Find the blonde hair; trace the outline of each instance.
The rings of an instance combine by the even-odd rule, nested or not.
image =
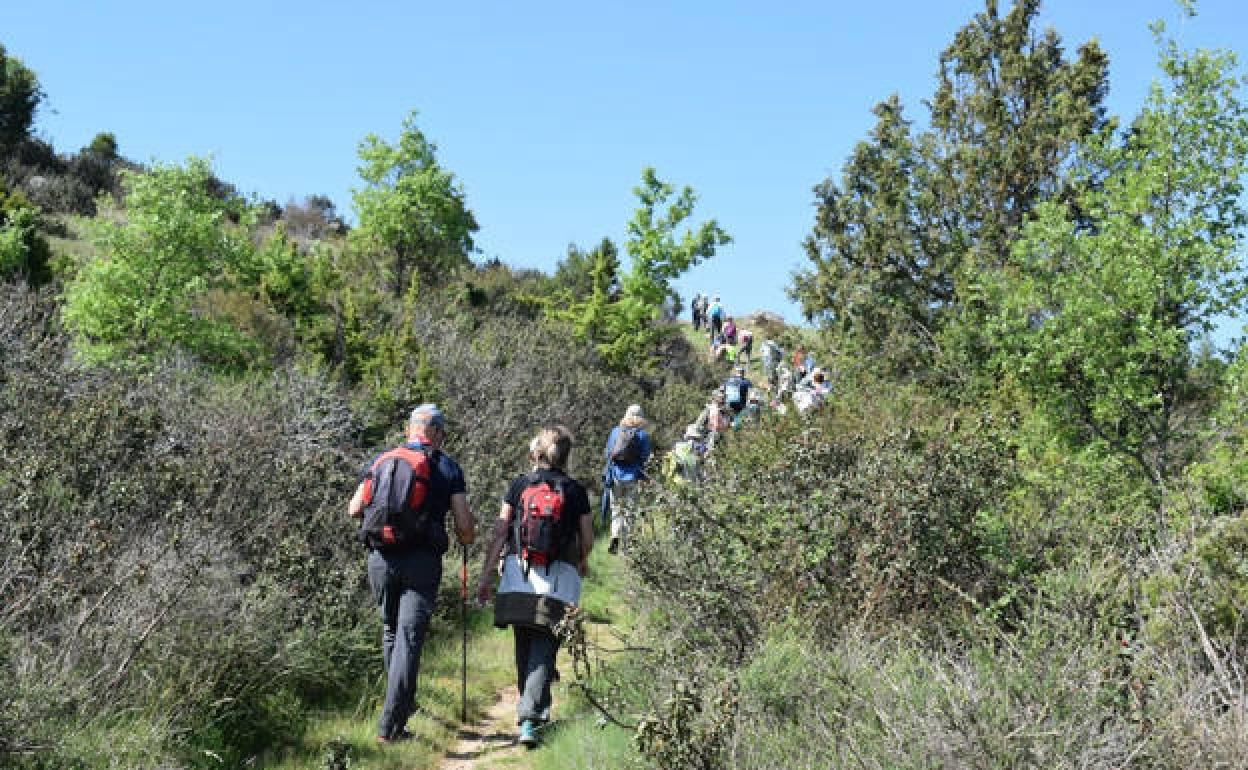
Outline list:
[[[561,425],[543,427],[531,441],[529,446],[530,456],[533,462],[541,467],[565,470],[573,443],[573,438],[569,430]]]

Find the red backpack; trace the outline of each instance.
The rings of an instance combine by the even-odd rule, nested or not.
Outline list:
[[[514,512],[514,530],[513,535],[516,553],[527,568],[532,565],[547,566],[556,559],[563,544],[562,532],[564,528],[563,518],[564,497],[561,485],[557,482],[547,480],[531,475],[528,487],[521,493],[518,510]]]
[[[429,539],[428,526],[430,516],[424,505],[430,484],[431,466],[430,451],[424,447],[413,449],[403,446],[385,452],[374,462],[364,479],[364,506],[359,536],[362,543],[369,548],[390,551],[402,551],[425,542]]]

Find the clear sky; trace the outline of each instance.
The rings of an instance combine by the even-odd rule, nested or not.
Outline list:
[[[690,272],[677,288],[719,292],[731,313],[770,308],[796,322],[799,311],[784,295],[792,271],[805,263],[800,244],[813,225],[813,185],[838,170],[872,123],[871,106],[896,91],[916,119],[934,88],[938,55],[958,28],[984,7],[982,0],[780,1],[485,2],[215,0],[206,4],[147,0],[0,2],[0,43],[37,73],[47,97],[35,128],[61,152],[75,152],[100,131],[114,132],[123,155],[141,161],[182,162],[189,154],[210,156],[218,175],[244,191],[282,203],[311,194],[327,194],[349,218],[358,142],[371,132],[393,141],[410,109],[420,110],[419,127],[438,145],[440,162],[457,175],[479,223],[480,256],[550,271],[572,242],[589,248],[605,235],[621,243],[636,202],[631,192],[647,164],[669,183],[692,186],[700,197],[695,220],[714,218],[735,238],[717,257]],[[1202,0],[1197,19],[1180,23],[1173,0],[1047,0],[1041,26],[1054,26],[1070,49],[1095,36],[1111,56],[1111,112],[1133,115],[1157,69],[1148,21],[1164,17],[1186,45],[1229,48],[1248,56],[1248,4],[1240,0]]]

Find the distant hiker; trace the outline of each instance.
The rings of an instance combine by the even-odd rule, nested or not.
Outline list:
[[[746,377],[745,368],[739,365],[735,367],[733,376],[724,382],[725,404],[735,415],[745,408],[752,384]]]
[[[785,363],[778,363],[775,373],[776,385],[773,392],[773,402],[778,404],[783,402],[786,397],[791,394],[794,388],[794,377],[793,372]]]
[[[811,374],[811,382],[812,388],[819,396],[823,397],[830,393],[831,388],[824,369],[816,367]]]
[[[708,316],[709,308],[709,297],[704,293],[699,293],[698,305],[700,318],[703,325],[709,327],[709,320]]]
[[[816,368],[816,362],[813,353],[807,352],[802,365],[807,372],[814,374],[813,373]]]
[[[719,387],[712,394],[711,401],[704,407],[695,424],[706,436],[706,446],[708,451],[714,447],[719,436],[731,428],[731,420],[725,402],[725,393],[723,387]]]
[[[683,439],[672,447],[664,457],[663,472],[664,480],[670,485],[696,484],[702,481],[702,460],[707,448],[703,442],[703,432],[697,424],[691,424],[686,427]]]
[[[770,389],[774,392],[777,386],[777,367],[783,359],[783,351],[773,339],[766,339],[761,348],[761,353],[764,375]]]
[[[738,358],[739,362],[744,366],[749,367],[751,360],[754,337],[753,332],[747,329],[741,329],[739,333]]]
[[[644,466],[651,453],[650,435],[644,430],[645,420],[641,405],[633,404],[627,408],[624,418],[611,431],[606,442],[605,455],[611,492],[611,527],[608,551],[615,554],[621,544],[626,544],[631,525],[638,492],[638,483],[645,478]]]
[[[737,328],[734,320],[730,317],[726,317],[722,328],[722,332],[725,340],[730,344],[737,345]]]
[[[732,425],[734,430],[743,428],[750,425],[754,425],[761,421],[762,411],[762,400],[761,395],[757,390],[753,390],[750,394],[745,408],[734,418]]]
[[[701,310],[701,293],[695,295],[691,302],[690,308],[691,310],[691,319],[694,330],[699,332],[702,323]]]
[[[474,540],[474,523],[467,501],[465,477],[457,462],[440,450],[446,435],[445,415],[433,404],[421,404],[410,413],[405,443],[372,459],[348,505],[348,516],[361,519],[360,538],[369,550],[367,565],[369,583],[383,620],[383,658],[386,674],[385,696],[377,734],[378,743],[384,744],[411,738],[406,726],[413,709],[421,651],[442,576],[442,557],[449,545],[444,518],[450,510],[459,542],[466,545]]]
[[[565,473],[572,445],[572,436],[562,425],[542,428],[530,444],[532,471],[513,480],[505,494],[476,589],[477,603],[483,605],[488,602],[495,579],[501,575],[494,607],[494,625],[500,628],[512,626],[519,701],[516,714],[520,743],[532,747],[538,743],[538,728],[550,720],[551,692],[558,642],[554,632],[567,607],[579,602],[582,578],[588,574],[588,559],[593,543],[593,519],[585,486]],[[499,560],[507,546],[500,570]]]
[[[723,306],[718,294],[710,304],[708,310],[710,325],[710,334],[712,339],[719,336],[722,332],[723,321],[725,315]]]
[[[804,348],[799,344],[794,351],[792,359],[792,368],[796,370],[803,367],[805,363],[806,355]]]

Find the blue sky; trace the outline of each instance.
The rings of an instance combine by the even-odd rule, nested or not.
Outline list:
[[[405,114],[417,108],[421,130],[438,145],[440,161],[457,175],[482,228],[476,239],[483,257],[550,271],[571,242],[590,247],[605,235],[621,243],[643,166],[654,166],[663,180],[693,187],[700,197],[695,219],[716,218],[735,242],[680,281],[681,291],[718,291],[734,313],[767,307],[798,321],[798,309],[784,296],[791,272],[805,264],[800,245],[813,222],[813,186],[838,169],[872,123],[871,106],[896,91],[915,118],[934,88],[937,57],[959,27],[984,6],[982,0],[843,2],[492,2],[289,2],[217,0],[211,3],[40,1],[0,5],[0,43],[37,73],[48,96],[36,130],[63,152],[77,151],[99,131],[113,131],[126,157],[178,163],[191,154],[211,156],[217,173],[244,191],[279,201],[325,193],[349,216],[358,142],[369,132],[394,140]],[[1248,2],[1203,0],[1198,18],[1180,23],[1172,0],[1047,0],[1042,25],[1056,28],[1070,49],[1095,36],[1111,56],[1111,112],[1133,115],[1157,69],[1148,21],[1164,17],[1186,45],[1229,48],[1248,56]]]

